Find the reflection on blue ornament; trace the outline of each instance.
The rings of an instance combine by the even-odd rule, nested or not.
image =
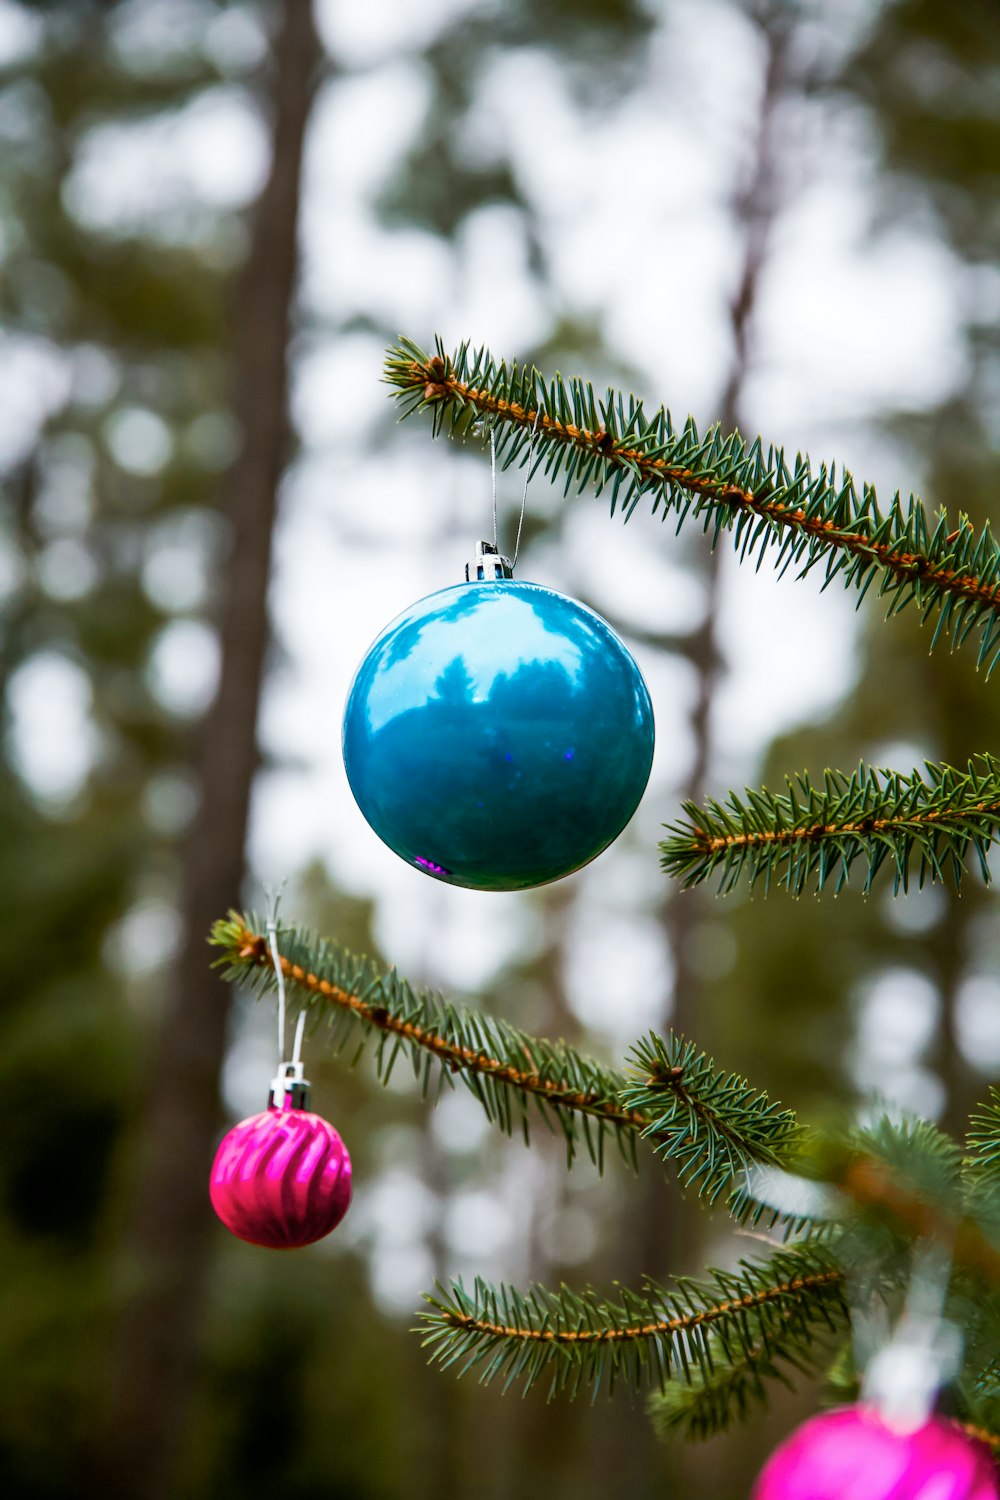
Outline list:
[[[617,837],[633,814],[648,781],[655,738],[649,693],[635,661],[605,621],[577,601],[537,585],[499,578],[448,587],[413,605],[386,628],[367,653],[352,683],[345,711],[343,745],[348,779],[361,810],[379,837],[412,866],[453,885],[492,890],[522,889],[555,880],[589,862]]]

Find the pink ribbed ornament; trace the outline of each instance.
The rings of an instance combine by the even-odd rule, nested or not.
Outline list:
[[[915,1430],[904,1433],[892,1430],[873,1408],[858,1406],[825,1413],[808,1421],[777,1449],[766,1465],[753,1492],[752,1500],[1000,1500],[996,1468],[988,1448],[968,1437],[956,1423],[934,1416]]]
[[[342,1220],[351,1197],[351,1161],[337,1130],[318,1115],[300,1107],[282,1108],[273,1107],[238,1124],[225,1135],[217,1151],[210,1175],[210,1198],[218,1217],[233,1234],[255,1245],[281,1249],[299,1248],[323,1238]]]

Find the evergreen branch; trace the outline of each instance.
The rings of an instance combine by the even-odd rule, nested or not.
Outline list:
[[[796,1139],[795,1116],[754,1092],[734,1074],[715,1074],[715,1064],[689,1042],[651,1037],[635,1046],[633,1060],[643,1077],[634,1080],[581,1055],[563,1043],[554,1044],[474,1011],[462,1010],[425,991],[417,992],[397,975],[334,945],[293,929],[280,929],[276,936],[283,976],[311,1002],[327,1002],[340,1029],[333,1046],[342,1049],[351,1037],[377,1034],[376,1069],[384,1081],[404,1046],[426,1091],[434,1062],[442,1065],[442,1080],[460,1075],[491,1121],[510,1135],[517,1123],[527,1138],[531,1100],[549,1122],[559,1122],[571,1161],[581,1138],[597,1166],[603,1166],[604,1142],[610,1130],[633,1168],[638,1140],[646,1140],[663,1159],[681,1165],[681,1179],[713,1202],[728,1184],[738,1203],[750,1203],[744,1185],[747,1166],[786,1160]],[[273,987],[273,962],[261,922],[233,914],[215,925],[211,941],[225,950],[225,977]]]
[[[459,1281],[429,1297],[422,1339],[432,1362],[464,1372],[477,1368],[481,1384],[500,1377],[505,1389],[520,1381],[525,1391],[545,1377],[549,1395],[613,1388],[618,1380],[638,1388],[650,1378],[663,1387],[675,1369],[687,1379],[711,1368],[716,1349],[733,1359],[738,1351],[807,1341],[812,1318],[828,1315],[831,1328],[843,1317],[842,1273],[826,1247],[809,1241],[778,1251],[765,1263],[741,1262],[735,1272],[713,1271],[705,1282],[679,1278],[670,1292],[650,1282],[641,1294],[622,1289],[615,1303],[602,1302],[590,1289],[580,1295],[563,1286],[557,1292],[534,1286],[525,1295],[506,1285],[493,1287],[478,1278],[470,1294]]]
[[[970,1130],[968,1135],[969,1165],[976,1172],[994,1179],[1000,1184],[1000,1088],[990,1086],[988,1103],[982,1106],[970,1117]]]
[[[972,1424],[985,1432],[993,1433],[1000,1429],[1000,1357],[997,1353],[1000,1318],[1000,1302],[995,1285],[984,1292],[983,1284],[966,1281],[949,1303],[948,1314],[951,1322],[962,1329],[964,1348],[964,1369],[953,1385],[955,1416],[964,1423]],[[991,1445],[1000,1446],[999,1438]]]
[[[1000,1245],[1000,1089],[990,1087],[988,1102],[980,1106],[970,1117],[965,1156],[962,1163],[962,1179],[966,1212],[973,1218],[991,1243]],[[1000,1304],[998,1304],[997,1333],[1000,1338]]]
[[[1000,1357],[997,1353],[1000,1322],[1000,1299],[995,1284],[985,1291],[981,1283],[968,1283],[961,1289],[960,1298],[949,1305],[948,1314],[952,1322],[962,1329],[964,1345],[964,1369],[953,1385],[955,1415],[966,1431],[996,1449],[1000,1447]]]
[[[613,1133],[627,1161],[635,1166],[635,1142],[647,1119],[622,1107],[617,1096],[626,1083],[623,1076],[582,1055],[564,1043],[532,1037],[505,1022],[450,1005],[432,992],[415,990],[393,970],[385,970],[331,942],[285,927],[276,934],[283,975],[312,1004],[327,1002],[333,1023],[335,1051],[357,1041],[356,1061],[370,1036],[377,1037],[375,1059],[378,1076],[384,1083],[405,1047],[426,1093],[437,1062],[441,1085],[459,1074],[490,1120],[508,1135],[519,1125],[527,1142],[532,1102],[550,1125],[555,1121],[563,1132],[571,1162],[581,1139],[595,1164],[603,1166],[605,1138]],[[222,964],[225,978],[256,983],[258,989],[274,985],[273,965],[262,923],[233,914],[214,925],[211,941],[226,952]]]
[[[534,366],[500,363],[484,348],[474,352],[465,344],[449,356],[439,340],[433,357],[402,338],[386,355],[385,379],[396,391],[404,416],[423,408],[432,411],[435,436],[444,426],[459,434],[484,421],[496,429],[498,454],[508,465],[526,456],[534,432],[537,461],[554,479],[562,470],[565,489],[610,488],[612,515],[619,506],[626,522],[644,495],[650,495],[653,511],[681,526],[688,517],[699,519],[715,545],[722,530],[730,530],[741,559],[756,558],[759,567],[770,549],[779,572],[795,566],[800,577],[823,562],[826,586],[836,578],[864,595],[875,581],[891,615],[913,602],[925,620],[937,615],[932,647],[945,635],[957,647],[979,626],[979,663],[991,670],[1000,651],[1000,548],[987,524],[978,534],[967,516],[960,513],[954,528],[943,510],[932,521],[919,498],[894,496],[886,514],[880,510],[873,487],[863,484],[859,497],[850,473],[822,464],[816,472],[801,454],[789,465],[781,448],[764,451],[760,438],[748,446],[737,431],[725,437],[716,425],[702,438],[691,418],[678,431],[663,407],[648,418],[641,402],[609,389],[602,400],[582,379],[544,378]]]
[[[802,1139],[794,1113],[770,1102],[767,1095],[752,1088],[741,1076],[718,1071],[713,1060],[679,1037],[662,1038],[652,1033],[632,1046],[630,1061],[642,1076],[619,1095],[624,1107],[647,1118],[640,1135],[651,1141],[657,1154],[677,1165],[680,1183],[696,1187],[699,1194],[713,1204],[723,1191],[735,1192],[734,1207],[740,1215],[753,1205],[745,1187],[746,1169],[751,1163],[769,1166],[788,1164]]]
[[[746,1349],[728,1353],[718,1351],[704,1370],[692,1371],[690,1381],[672,1380],[651,1398],[649,1409],[655,1431],[664,1438],[678,1433],[689,1441],[705,1440],[724,1431],[737,1422],[745,1422],[758,1410],[766,1409],[770,1398],[769,1385],[778,1384],[794,1390],[790,1371],[807,1378],[820,1374],[825,1364],[827,1336],[846,1329],[850,1321],[844,1300],[797,1303],[783,1313],[783,1328],[768,1344],[762,1339]],[[786,1342],[785,1330],[793,1336],[793,1343]],[[815,1338],[804,1339],[815,1330]]]
[[[929,1120],[913,1116],[894,1119],[885,1114],[867,1126],[853,1130],[848,1141],[849,1154],[845,1171],[835,1174],[839,1186],[857,1202],[896,1206],[904,1218],[909,1217],[917,1237],[935,1236],[930,1224],[912,1222],[921,1203],[928,1212],[954,1217],[962,1211],[961,1151],[953,1138]],[[903,1215],[903,1205],[910,1205]]]
[[[742,878],[768,892],[773,885],[799,896],[811,885],[817,892],[832,881],[838,892],[847,884],[855,863],[863,862],[866,893],[883,866],[892,870],[895,891],[907,890],[915,872],[919,884],[951,878],[959,886],[967,864],[974,859],[985,882],[991,879],[986,855],[1000,828],[1000,761],[984,754],[969,762],[966,770],[926,762],[927,777],[862,765],[854,773],[826,770],[820,787],[805,773],[786,779],[787,794],[774,794],[767,787],[730,794],[725,804],[711,799],[703,808],[688,802],[684,807],[686,820],[667,826],[670,837],[661,843],[662,867],[689,888],[719,874],[719,891],[731,891]]]
[[[964,1173],[961,1153],[955,1143],[929,1121],[912,1119],[897,1123],[885,1119],[855,1138],[859,1149],[849,1156],[833,1174],[837,1187],[853,1205],[855,1227],[883,1227],[902,1247],[920,1241],[946,1246],[958,1274],[977,1285],[976,1304],[983,1310],[985,1293],[1000,1284],[1000,1253],[993,1241],[997,1225],[995,1196],[979,1191],[974,1174]],[[1000,1299],[990,1305],[1000,1330]],[[870,1247],[865,1258],[872,1260]]]
[[[571,1160],[581,1138],[595,1163],[602,1166],[605,1137],[613,1132],[629,1164],[635,1165],[635,1142],[643,1138],[666,1160],[679,1162],[681,1180],[714,1202],[727,1183],[739,1199],[748,1164],[773,1164],[788,1157],[795,1134],[794,1115],[770,1103],[733,1075],[715,1075],[714,1064],[691,1043],[651,1036],[635,1046],[632,1060],[643,1076],[634,1080],[576,1052],[565,1044],[532,1037],[507,1023],[449,1005],[436,995],[415,991],[393,971],[385,971],[335,945],[285,927],[277,936],[282,973],[312,1003],[326,1002],[339,1029],[334,1046],[343,1047],[352,1036],[378,1035],[376,1065],[384,1081],[404,1046],[427,1090],[435,1061],[441,1065],[444,1080],[460,1075],[492,1121],[510,1135],[517,1122],[527,1137],[531,1101],[563,1130]],[[234,915],[214,927],[212,941],[225,950],[226,977],[253,980],[258,987],[274,985],[273,960],[260,922]]]

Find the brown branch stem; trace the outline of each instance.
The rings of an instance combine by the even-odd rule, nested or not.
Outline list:
[[[916,579],[930,583],[953,596],[968,599],[1000,612],[1000,583],[987,584],[971,573],[959,573],[934,564],[924,554],[897,551],[892,543],[874,542],[861,535],[838,527],[831,521],[809,516],[803,507],[785,504],[766,489],[754,492],[652,456],[639,449],[616,443],[604,429],[585,429],[458,381],[439,355],[425,361],[412,363],[410,380],[404,389],[423,389],[425,402],[459,401],[483,413],[531,430],[537,430],[563,443],[613,461],[638,473],[644,483],[673,484],[690,492],[749,513],[853,555],[870,558],[900,582]]]
[[[643,1325],[621,1328],[568,1330],[549,1327],[525,1328],[494,1323],[489,1320],[458,1314],[450,1310],[439,1310],[442,1320],[459,1329],[468,1329],[500,1337],[520,1339],[526,1341],[576,1345],[585,1343],[600,1344],[634,1341],[685,1332],[711,1323],[740,1310],[749,1310],[797,1293],[843,1281],[843,1274],[838,1269],[799,1277],[742,1297],[720,1303],[706,1309]]]
[[[903,816],[866,819],[842,824],[832,823],[819,823],[795,829],[761,830],[706,837],[703,830],[694,827],[691,832],[691,843],[700,853],[715,853],[722,850],[757,847],[768,844],[787,844],[799,841],[805,842],[839,834],[854,834],[865,836],[890,829],[901,829],[905,827],[920,827],[948,816],[956,815],[955,809],[929,809],[923,813],[909,813]],[[963,815],[979,814],[1000,816],[1000,803],[984,802],[967,809]]]
[[[353,1013],[380,1031],[401,1037],[431,1052],[452,1069],[478,1073],[545,1099],[547,1103],[586,1113],[620,1127],[641,1129],[650,1123],[641,1113],[626,1110],[606,1096],[571,1090],[557,1080],[544,1078],[537,1071],[516,1068],[482,1052],[456,1044],[440,1034],[418,1024],[394,1016],[382,1006],[372,1004],[280,955],[282,971],[286,978],[309,993],[321,995],[334,1004]],[[239,958],[273,968],[266,937],[246,929],[242,934],[237,952]]]
[[[1000,1450],[1000,1435],[992,1432],[975,1424],[962,1422],[958,1424],[963,1432],[972,1438],[985,1444],[995,1450]]]

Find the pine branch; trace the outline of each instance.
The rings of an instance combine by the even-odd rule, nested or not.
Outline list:
[[[988,1104],[983,1105],[971,1116],[968,1143],[970,1167],[977,1172],[995,1178],[1000,1184],[1000,1089],[991,1085]]]
[[[891,1195],[899,1208],[908,1203],[911,1216],[919,1203],[924,1204],[928,1212],[954,1216],[962,1211],[961,1151],[953,1138],[929,1120],[913,1116],[896,1119],[884,1115],[867,1126],[853,1131],[848,1142],[851,1153],[847,1170],[840,1179],[840,1185],[856,1202],[877,1201],[880,1188]],[[929,1230],[912,1224],[918,1234],[926,1235]]]
[[[976,1220],[987,1238],[994,1244],[1000,1243],[1000,1089],[990,1087],[988,1102],[971,1114],[966,1144],[967,1152],[962,1164],[962,1176],[967,1213]],[[997,1342],[1000,1342],[1000,1305],[996,1328]]]
[[[690,1381],[672,1380],[652,1396],[649,1409],[655,1431],[664,1438],[678,1434],[688,1441],[706,1440],[736,1424],[748,1421],[757,1411],[767,1409],[772,1393],[769,1387],[779,1384],[790,1390],[795,1389],[792,1374],[814,1379],[825,1368],[829,1336],[846,1329],[849,1322],[846,1302],[820,1299],[794,1305],[782,1315],[798,1338],[793,1347],[785,1346],[783,1336],[773,1335],[770,1348],[763,1339],[747,1348],[730,1354],[717,1350],[704,1370],[692,1371]],[[808,1334],[811,1338],[806,1348],[799,1342]]]
[[[863,889],[867,892],[883,866],[891,869],[895,892],[907,890],[915,874],[918,885],[951,879],[959,886],[967,864],[974,860],[985,882],[991,879],[986,855],[1000,828],[1000,761],[982,754],[964,770],[926,762],[927,777],[862,765],[852,774],[827,770],[819,787],[805,774],[786,779],[787,794],[746,788],[743,797],[732,792],[725,804],[710,800],[704,808],[685,803],[686,820],[667,827],[670,837],[661,844],[663,868],[689,888],[719,874],[719,891],[731,891],[742,879],[769,892],[773,885],[798,896],[810,887],[818,891],[831,882],[838,892],[846,886],[856,863],[864,866]]]
[[[782,450],[772,447],[765,453],[760,438],[748,446],[738,432],[724,436],[717,425],[701,438],[691,418],[678,431],[663,407],[647,418],[641,402],[609,390],[602,400],[582,379],[545,378],[533,366],[499,363],[484,348],[474,352],[465,344],[450,356],[439,341],[432,357],[404,338],[386,354],[386,381],[396,389],[404,416],[421,409],[431,410],[435,435],[445,427],[457,434],[485,421],[497,432],[497,452],[507,466],[526,456],[534,431],[536,463],[554,478],[562,472],[566,492],[592,484],[598,493],[610,488],[612,515],[618,507],[627,522],[643,496],[650,496],[653,511],[681,526],[689,517],[699,520],[715,546],[722,531],[730,531],[742,562],[754,557],[759,568],[769,551],[781,574],[793,566],[800,577],[822,563],[825,585],[837,578],[863,596],[875,582],[892,615],[913,602],[926,620],[937,616],[931,647],[945,636],[957,647],[979,628],[979,662],[991,670],[1000,652],[1000,548],[987,524],[979,533],[961,512],[954,528],[943,510],[932,520],[917,497],[902,503],[898,492],[884,514],[870,485],[863,485],[859,496],[850,473],[822,464],[816,472],[801,454],[789,465]]]
[[[460,1076],[492,1122],[509,1136],[519,1126],[527,1143],[532,1104],[547,1122],[562,1129],[570,1162],[582,1140],[592,1160],[602,1168],[606,1138],[612,1134],[629,1164],[635,1166],[635,1144],[647,1118],[624,1109],[618,1099],[626,1078],[560,1043],[530,1036],[505,1022],[453,1006],[429,991],[416,991],[393,970],[385,970],[333,943],[290,928],[281,928],[277,935],[283,974],[310,1006],[326,1005],[332,1023],[334,1051],[355,1043],[355,1063],[371,1037],[376,1040],[375,1061],[378,1077],[386,1083],[402,1050],[407,1053],[426,1094],[435,1075],[441,1087]],[[246,919],[234,913],[214,926],[211,941],[226,952],[221,964],[225,979],[251,983],[258,991],[274,987],[274,974],[263,923],[251,916]]]
[[[964,1348],[964,1370],[954,1387],[956,1415],[965,1422],[992,1433],[1000,1432],[1000,1357],[997,1353],[1000,1318],[1000,1300],[995,1289],[985,1291],[981,1282],[963,1287],[960,1297],[949,1302],[948,1315],[952,1322],[962,1329]],[[1000,1439],[993,1439],[991,1445],[1000,1447]]]
[[[640,1076],[634,1078],[603,1066],[566,1045],[532,1037],[506,1023],[450,1005],[429,992],[416,992],[392,970],[385,971],[333,944],[286,927],[277,933],[283,976],[312,1004],[326,1003],[335,1026],[334,1047],[339,1050],[354,1039],[362,1050],[367,1035],[377,1037],[376,1066],[385,1081],[404,1047],[426,1092],[436,1063],[443,1081],[460,1075],[492,1122],[509,1134],[519,1124],[527,1140],[531,1103],[563,1130],[570,1161],[582,1140],[592,1159],[601,1167],[606,1136],[613,1133],[627,1161],[634,1166],[636,1141],[645,1139],[664,1160],[680,1163],[680,1179],[714,1202],[728,1184],[743,1207],[747,1166],[756,1163],[771,1165],[789,1157],[797,1137],[794,1116],[753,1091],[734,1075],[716,1074],[714,1064],[691,1043],[651,1036],[635,1046],[631,1059]],[[215,925],[212,941],[226,952],[222,962],[227,979],[250,980],[258,989],[274,986],[272,959],[261,923],[235,915]]]
[[[542,1379],[550,1394],[655,1381],[666,1393],[658,1411],[660,1423],[707,1435],[763,1399],[768,1383],[814,1368],[817,1346],[845,1325],[843,1279],[855,1269],[888,1294],[904,1286],[915,1240],[937,1239],[954,1251],[953,1302],[967,1336],[968,1383],[961,1414],[977,1425],[994,1430],[994,1353],[1000,1333],[1000,1255],[994,1245],[994,1195],[980,1193],[980,1179],[989,1176],[1000,1100],[979,1133],[985,1144],[964,1161],[956,1145],[928,1122],[881,1122],[839,1144],[812,1142],[813,1168],[839,1188],[844,1209],[836,1220],[759,1264],[743,1262],[735,1272],[714,1271],[706,1281],[679,1280],[668,1290],[650,1284],[639,1294],[623,1290],[611,1304],[588,1292],[532,1290],[526,1294],[477,1282],[471,1294],[458,1283],[430,1299],[423,1333],[432,1361],[527,1387]],[[605,1068],[561,1043],[553,1044],[409,986],[394,973],[292,928],[278,933],[279,963],[291,990],[317,1015],[329,1015],[335,1050],[354,1043],[355,1061],[372,1038],[378,1075],[386,1079],[399,1055],[407,1054],[425,1090],[460,1075],[492,1121],[510,1133],[518,1122],[526,1133],[532,1109],[563,1131],[570,1160],[582,1140],[599,1166],[610,1133],[633,1164],[639,1139],[679,1167],[680,1177],[712,1203],[729,1186],[739,1214],[752,1203],[746,1166],[784,1164],[801,1155],[803,1142],[794,1118],[680,1039],[645,1038],[633,1048],[631,1076]],[[260,922],[234,915],[212,930],[225,976],[260,991],[276,984],[270,951]]]
[[[946,1247],[962,1285],[973,1287],[972,1302],[981,1315],[993,1319],[992,1347],[1000,1337],[1000,1300],[993,1292],[1000,1283],[1000,1251],[995,1244],[998,1228],[996,1196],[981,1182],[975,1166],[963,1161],[960,1149],[952,1139],[927,1120],[907,1119],[900,1122],[883,1119],[871,1129],[854,1134],[848,1153],[830,1175],[852,1207],[851,1230],[856,1247],[854,1263],[871,1263],[876,1259],[875,1241],[862,1238],[869,1229],[890,1237],[907,1262],[914,1242],[932,1242]],[[840,1235],[842,1259],[847,1257],[848,1237]],[[970,1307],[962,1321],[968,1328],[972,1314]]]
[[[815,1319],[828,1317],[830,1327],[838,1326],[843,1314],[842,1274],[825,1245],[807,1242],[777,1252],[765,1263],[741,1262],[736,1272],[713,1271],[706,1281],[678,1280],[670,1292],[650,1283],[641,1294],[622,1289],[615,1303],[602,1302],[591,1290],[579,1295],[564,1286],[555,1292],[536,1286],[525,1295],[508,1286],[493,1287],[478,1279],[471,1294],[458,1282],[428,1299],[423,1341],[432,1362],[461,1373],[478,1369],[481,1384],[500,1378],[505,1389],[519,1381],[525,1391],[544,1378],[549,1396],[612,1389],[619,1380],[638,1389],[650,1379],[663,1387],[675,1370],[690,1380],[693,1372],[709,1372],[716,1349],[728,1358],[780,1341],[782,1349],[807,1345]]]
[[[739,1218],[756,1209],[745,1183],[749,1164],[772,1166],[790,1163],[802,1137],[793,1112],[770,1102],[767,1095],[752,1088],[741,1076],[717,1071],[715,1063],[691,1043],[675,1036],[665,1040],[652,1033],[631,1048],[630,1061],[641,1076],[620,1094],[622,1106],[649,1119],[641,1133],[659,1155],[675,1164],[682,1184],[696,1187],[699,1194],[713,1204],[722,1192],[734,1193],[731,1209]]]

